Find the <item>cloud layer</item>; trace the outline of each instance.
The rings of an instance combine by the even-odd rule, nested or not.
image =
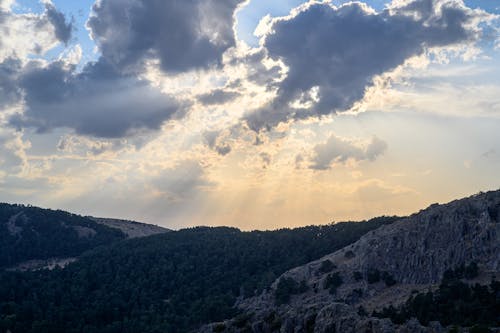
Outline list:
[[[337,8],[325,3],[321,4],[315,3],[305,6],[292,16],[272,20],[263,41],[263,45],[270,58],[283,61],[288,70],[287,77],[278,85],[276,98],[268,104],[247,116],[247,122],[250,128],[257,130],[273,127],[282,122],[326,115],[350,109],[354,103],[362,99],[366,89],[372,85],[374,77],[394,69],[412,57],[420,55],[432,48],[456,45],[473,41],[477,36],[476,19],[483,15],[466,7],[459,1],[440,0],[396,1],[390,8],[378,13],[361,3],[353,2]]]
[[[163,93],[146,81],[142,81],[132,77],[118,74],[102,59],[95,63],[91,63],[86,66],[81,73],[75,73],[73,68],[61,62],[55,62],[45,67],[34,65],[32,69],[28,64],[19,77],[19,84],[25,94],[25,111],[21,114],[17,114],[10,119],[10,124],[18,128],[27,127],[36,128],[38,132],[44,132],[61,127],[72,128],[77,134],[99,137],[116,138],[128,136],[144,129],[159,129],[164,121],[176,116],[180,116],[184,110],[183,105],[174,98]]]
[[[23,58],[30,54],[42,54],[53,47],[59,42],[68,43],[72,36],[73,26],[69,20],[49,2],[45,2],[44,7],[44,12],[37,14],[18,14],[11,11],[11,7],[13,4],[9,1],[0,1],[0,41],[0,61],[10,58]]]
[[[93,8],[93,14],[88,23],[94,37],[104,57],[112,64],[121,70],[128,71],[137,71],[147,60],[158,60],[162,70],[171,73],[177,73],[221,64],[222,54],[230,47],[236,45],[233,30],[235,9],[243,0],[192,0],[176,1],[154,0],[103,0],[96,3]]]
[[[375,137],[372,138],[369,144],[364,145],[331,135],[328,140],[324,143],[319,144],[314,147],[314,156],[310,168],[317,170],[325,170],[331,168],[332,163],[344,163],[349,160],[360,161],[366,160],[373,161],[379,156],[383,154],[387,148],[387,143],[379,138]]]

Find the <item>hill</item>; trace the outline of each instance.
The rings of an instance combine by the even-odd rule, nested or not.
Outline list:
[[[374,332],[458,332],[459,326],[468,327],[470,332],[489,332],[488,327],[500,327],[500,283],[495,280],[500,272],[500,191],[492,191],[442,205],[434,205],[409,217],[369,232],[354,243],[324,257],[286,272],[273,283],[271,288],[257,296],[240,302],[239,307],[244,313],[232,320],[203,327],[202,332]]]
[[[100,224],[113,228],[117,229],[121,231],[128,236],[126,237],[129,238],[144,237],[171,231],[170,229],[165,228],[155,225],[137,222],[128,220],[108,218],[101,218],[93,217],[89,216],[90,219]]]
[[[48,259],[55,265],[66,263],[86,251],[96,247],[112,243],[126,238],[125,234],[118,230],[100,224],[87,218],[58,210],[43,209],[31,206],[2,204],[0,206],[0,268],[10,267],[22,264],[26,267],[32,265],[44,265]]]
[[[84,217],[59,210],[42,209],[38,207],[0,203],[0,268],[7,268],[24,270],[44,268],[53,268],[57,266],[64,266],[73,261],[84,252],[100,246],[107,245],[126,238],[144,236],[167,231],[169,230],[156,226],[130,221]]]
[[[258,294],[264,290],[281,274],[291,268],[321,257],[356,241],[364,234],[383,225],[394,222],[397,217],[385,217],[363,222],[350,222],[331,225],[269,231],[242,232],[233,228],[212,228],[202,227],[171,232],[123,241],[104,247],[98,248],[80,257],[78,261],[62,269],[27,272],[0,272],[0,332],[8,330],[12,332],[186,332],[209,322],[220,320],[236,315],[238,311],[234,306],[235,302]]]

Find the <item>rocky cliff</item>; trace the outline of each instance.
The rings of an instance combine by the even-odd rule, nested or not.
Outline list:
[[[204,326],[200,331],[205,332],[397,332],[449,332],[438,323],[431,323],[425,327],[415,320],[411,320],[401,325],[395,325],[388,319],[373,318],[367,314],[388,306],[402,304],[410,295],[420,291],[430,291],[436,289],[445,271],[473,263],[479,268],[480,274],[470,282],[485,283],[496,277],[500,269],[500,191],[492,191],[442,205],[435,204],[409,217],[370,232],[351,245],[315,261],[288,271],[275,281],[268,291],[256,297],[240,301],[237,305],[244,313],[229,321]],[[284,289],[285,297],[279,298]]]
[[[172,230],[151,224],[142,223],[134,221],[125,220],[119,219],[108,218],[88,217],[92,220],[100,224],[104,225],[108,227],[117,229],[123,232],[129,238],[145,237],[161,233],[169,232]]]

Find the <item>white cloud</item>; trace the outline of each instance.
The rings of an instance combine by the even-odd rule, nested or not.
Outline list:
[[[350,160],[357,161],[361,161],[366,160],[373,161],[383,154],[387,148],[387,143],[380,139],[374,136],[369,143],[365,144],[331,135],[325,143],[318,144],[313,148],[314,154],[310,168],[318,170],[323,170],[331,168],[332,163],[345,163]]]
[[[484,12],[470,9],[457,0],[442,1],[434,0],[396,2],[389,8],[378,13],[364,4],[355,2],[336,7],[326,3],[311,2],[298,8],[290,16],[264,20],[258,31],[264,35],[260,43],[270,58],[282,61],[287,69],[286,77],[278,84],[268,86],[276,92],[276,97],[270,103],[247,114],[246,121],[249,127],[256,131],[273,127],[286,122],[323,116],[349,110],[365,96],[366,89],[372,87],[374,78],[391,71],[404,64],[410,59],[423,55],[429,50],[449,48],[454,49],[461,45],[470,45],[479,39],[479,23],[487,21],[491,18]],[[316,89],[316,98],[298,105],[293,101],[302,100],[312,89]]]

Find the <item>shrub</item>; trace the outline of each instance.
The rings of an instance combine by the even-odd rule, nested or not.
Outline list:
[[[335,264],[334,264],[329,260],[327,259],[322,262],[320,268],[319,267],[319,272],[324,273],[328,273],[337,268]]]
[[[291,295],[298,294],[305,292],[308,288],[305,280],[302,280],[299,285],[294,279],[290,277],[281,278],[278,283],[277,288],[275,292],[275,296],[276,304],[279,305],[289,303]]]
[[[397,283],[396,281],[391,274],[385,271],[383,272],[381,277],[382,279],[388,287],[395,285]]]
[[[363,278],[363,276],[361,272],[357,271],[356,271],[354,272],[353,273],[353,277],[355,281],[361,281]]]
[[[474,325],[474,326],[470,328],[469,333],[490,333],[491,331],[488,327],[481,325]]]
[[[360,305],[358,308],[358,315],[359,315],[363,317],[369,316],[368,315],[368,313],[363,306]]]
[[[478,276],[479,275],[479,271],[478,266],[476,262],[472,262],[467,266],[465,268],[464,273],[464,277],[467,279],[472,279]]]
[[[346,253],[345,251],[344,257],[348,259],[354,258],[356,256],[354,252],[350,250],[349,249]]]
[[[369,269],[367,273],[367,282],[371,284],[376,283],[380,281],[380,271],[377,269]]]
[[[226,327],[227,326],[223,323],[217,323],[219,324],[215,324],[215,326],[213,328],[213,332],[216,332],[217,333],[225,331]]]
[[[330,294],[335,294],[336,291],[339,286],[342,285],[343,281],[341,277],[338,272],[335,272],[335,273],[328,275],[324,283],[324,289],[329,289]]]

